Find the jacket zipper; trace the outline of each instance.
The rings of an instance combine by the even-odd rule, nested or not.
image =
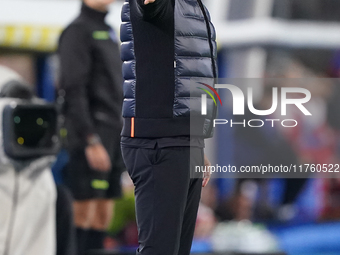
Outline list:
[[[211,39],[212,32],[211,34],[211,32],[209,20],[205,11],[204,5],[203,4],[201,0],[197,0],[204,17],[207,29],[208,34],[208,38],[210,50],[212,66],[214,78],[217,78],[217,72],[215,64],[214,56],[213,51],[213,45]],[[214,105],[213,114],[211,120],[210,126],[208,132],[208,136],[211,134],[213,126],[213,121],[215,117],[216,119],[217,110],[217,106]]]

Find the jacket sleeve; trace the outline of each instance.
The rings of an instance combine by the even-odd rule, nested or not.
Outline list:
[[[147,21],[152,21],[159,18],[165,17],[168,11],[170,11],[173,4],[172,5],[173,0],[157,0],[153,3],[150,3],[146,5],[144,3],[145,0],[136,0],[139,7],[143,15],[143,19]]]
[[[92,60],[91,53],[90,34],[86,32],[82,26],[72,25],[63,32],[59,42],[59,52],[61,76],[61,88],[65,90],[66,116],[70,119],[77,134],[85,141],[88,135],[95,133],[94,125],[91,117],[88,96],[87,87],[90,80]]]

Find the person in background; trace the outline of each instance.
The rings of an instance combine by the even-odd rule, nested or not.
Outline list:
[[[0,134],[2,142],[0,148],[0,199],[1,203],[0,216],[0,254],[13,255],[19,254],[32,255],[56,255],[56,239],[56,201],[62,196],[54,184],[50,166],[55,159],[54,155],[57,151],[58,147],[52,152],[46,138],[51,138],[50,134],[54,134],[53,128],[44,133],[33,123],[26,118],[23,122],[18,115],[16,124],[13,128],[11,122],[14,112],[6,119],[5,110],[9,104],[24,105],[29,107],[22,114],[29,117],[37,113],[31,109],[39,105],[43,111],[45,106],[44,101],[35,97],[32,86],[25,81],[20,75],[10,68],[0,65],[0,101],[1,123]],[[23,135],[22,139],[25,143],[25,138],[29,137],[30,146],[21,145],[17,146],[17,132]],[[25,152],[25,157],[20,156],[21,152]],[[7,149],[10,145],[11,153]],[[10,139],[5,141],[4,136]],[[15,111],[17,115],[19,107]]]
[[[103,242],[109,222],[112,217],[113,207],[113,198],[121,197],[121,190],[120,177],[124,167],[121,156],[119,141],[122,122],[121,118],[122,92],[122,85],[121,64],[118,40],[113,29],[105,23],[105,18],[108,12],[108,7],[114,0],[83,0],[80,15],[63,31],[59,41],[60,74],[59,97],[63,99],[63,114],[65,118],[65,127],[67,131],[67,149],[70,158],[64,173],[64,180],[74,196],[74,217],[77,233],[78,255],[83,254],[87,250],[103,248]]]

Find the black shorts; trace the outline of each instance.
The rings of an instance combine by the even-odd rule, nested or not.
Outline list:
[[[98,134],[101,138],[102,142],[110,157],[112,166],[111,171],[107,172],[102,172],[91,169],[87,162],[85,154],[85,148],[79,148],[69,149],[69,161],[64,172],[64,180],[66,185],[71,191],[75,200],[100,199],[108,199],[121,197],[122,193],[121,188],[121,174],[125,169],[121,154],[120,143],[120,130],[107,126],[95,127]]]

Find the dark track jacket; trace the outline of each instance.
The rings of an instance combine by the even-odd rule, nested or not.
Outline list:
[[[212,133],[212,120],[216,114],[216,108],[212,99],[208,98],[207,107],[207,115],[201,115],[201,94],[206,93],[197,88],[199,82],[213,86],[214,80],[217,76],[215,30],[211,22],[208,11],[200,0],[156,0],[153,4],[144,5],[143,0],[126,0],[122,10],[121,41],[121,54],[123,62],[124,92],[123,112],[124,124],[122,135],[130,137],[163,137],[186,136],[192,135],[204,137],[210,137]]]
[[[98,125],[106,125],[118,130],[121,130],[122,123],[121,110],[123,98],[121,64],[119,45],[119,41],[111,27],[105,23],[105,17],[107,13],[100,12],[90,8],[83,3],[81,13],[63,32],[60,38],[58,51],[60,60],[60,68],[61,72],[60,87],[65,93],[64,97],[65,101],[64,113],[66,120],[65,125],[68,130],[68,139],[70,147],[82,146],[86,145],[86,137],[91,134],[95,134]]]

